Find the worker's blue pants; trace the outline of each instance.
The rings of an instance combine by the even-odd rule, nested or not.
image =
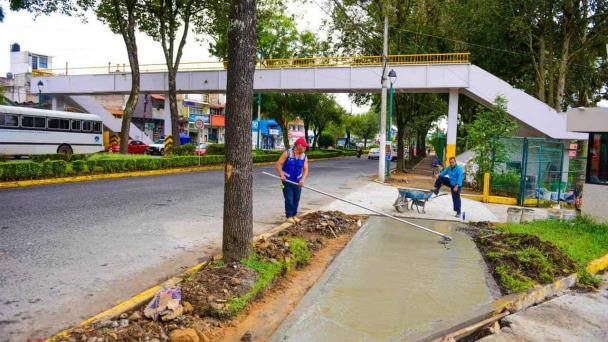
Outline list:
[[[285,182],[283,185],[283,192],[285,203],[285,213],[287,218],[291,217],[296,216],[298,209],[301,192],[301,188],[300,186]]]
[[[438,189],[443,185],[450,187],[453,203],[453,210],[457,212],[456,213],[460,214],[461,212],[461,199],[460,194],[462,186],[459,186],[458,191],[454,191],[454,186],[451,185],[450,180],[449,178],[442,176],[441,176],[436,179],[435,186],[435,188]]]

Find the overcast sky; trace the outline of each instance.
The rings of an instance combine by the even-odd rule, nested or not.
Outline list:
[[[9,49],[11,44],[16,42],[22,45],[20,49],[53,56],[53,68],[64,68],[66,61],[72,67],[107,66],[108,63],[117,64],[128,63],[125,47],[121,37],[113,33],[92,15],[86,24],[79,19],[60,15],[40,16],[35,19],[33,15],[26,12],[8,12],[8,1],[0,0],[6,14],[4,23],[0,23],[0,75],[4,76],[10,70]],[[289,10],[298,17],[297,23],[300,30],[308,29],[322,36],[326,35],[321,29],[321,22],[326,15],[313,1],[304,4],[300,1],[296,3],[289,3]],[[147,64],[164,63],[164,57],[159,43],[154,41],[143,33],[137,34],[140,64]],[[189,34],[188,42],[184,48],[182,62],[192,62],[214,60],[208,53],[208,42],[199,42],[193,34]],[[347,95],[342,94],[337,96],[339,103],[350,113],[351,103]],[[368,110],[353,105],[352,110],[356,113]]]

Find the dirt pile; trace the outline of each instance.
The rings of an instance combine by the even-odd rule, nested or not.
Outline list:
[[[548,284],[557,278],[569,275],[576,271],[576,264],[557,247],[549,242],[541,241],[538,237],[527,234],[521,234],[494,232],[489,234],[483,233],[475,239],[482,254],[503,294],[508,294],[527,290],[538,284]]]
[[[186,277],[181,284],[183,299],[192,305],[194,313],[200,316],[208,315],[213,316],[217,312],[223,310],[230,298],[238,297],[246,293],[253,287],[257,274],[253,269],[239,263],[233,263],[226,265],[219,263],[211,263],[190,277]]]
[[[73,342],[142,341],[154,342],[196,340],[195,334],[199,341],[221,340],[221,328],[227,324],[236,324],[225,314],[231,310],[230,305],[244,305],[261,295],[256,292],[252,295],[252,290],[259,288],[259,280],[266,276],[277,266],[281,268],[279,274],[285,275],[290,267],[299,267],[306,264],[312,253],[324,248],[326,239],[332,239],[342,234],[353,233],[360,227],[363,217],[347,215],[340,212],[317,212],[306,215],[300,222],[285,229],[275,236],[258,240],[255,245],[255,256],[252,260],[253,265],[244,260],[249,267],[241,263],[225,264],[221,261],[211,261],[195,273],[186,275],[180,284],[183,312],[174,319],[167,321],[148,319],[143,314],[143,307],[133,311],[124,313],[114,319],[95,323],[89,326],[72,329],[70,336],[57,340]],[[267,288],[272,286],[272,278],[265,283]]]
[[[279,236],[288,235],[303,238],[309,241],[315,241],[324,238],[334,238],[341,234],[349,233],[357,229],[361,226],[361,218],[354,215],[349,215],[336,211],[322,211],[308,214],[302,218],[300,222],[280,232]]]

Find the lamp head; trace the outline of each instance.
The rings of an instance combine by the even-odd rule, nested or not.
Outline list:
[[[38,90],[41,91],[42,91],[42,90],[44,86],[43,82],[40,79],[37,84]]]
[[[388,74],[388,76],[390,79],[391,84],[393,84],[395,81],[397,77],[396,71],[395,73],[394,69],[391,69]]]

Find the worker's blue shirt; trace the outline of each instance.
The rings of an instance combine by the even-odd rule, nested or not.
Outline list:
[[[447,175],[449,177],[451,186],[453,186],[457,185],[462,188],[463,176],[463,172],[462,167],[457,164],[455,167],[448,166],[440,172],[440,176],[445,176]]]

